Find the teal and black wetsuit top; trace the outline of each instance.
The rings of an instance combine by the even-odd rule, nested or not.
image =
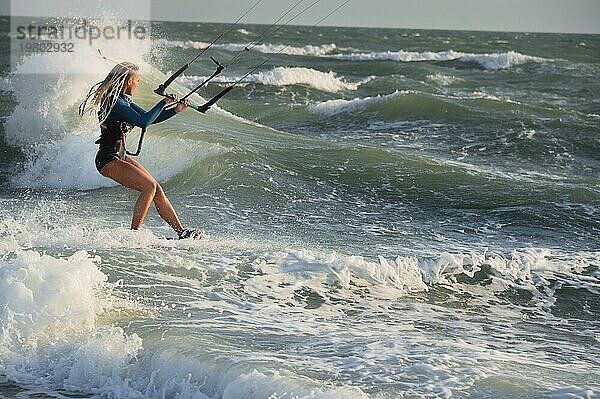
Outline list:
[[[117,100],[112,110],[104,122],[101,126],[101,138],[95,142],[100,145],[95,161],[98,172],[108,163],[116,159],[125,159],[125,135],[135,126],[145,129],[152,124],[160,123],[170,118],[176,114],[174,108],[166,110],[164,108],[166,104],[165,100],[160,100],[151,110],[146,111],[138,105],[132,102],[130,97],[125,94],[121,94]]]

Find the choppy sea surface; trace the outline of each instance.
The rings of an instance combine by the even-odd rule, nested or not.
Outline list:
[[[99,129],[93,118],[78,120],[75,110],[91,86],[108,73],[111,64],[78,51],[68,59],[86,73],[60,73],[63,58],[57,54],[31,55],[11,64],[6,31],[1,46],[0,117],[0,397],[209,398],[591,398],[600,396],[600,35],[501,33],[287,26],[258,44],[199,93],[207,99],[280,50],[281,54],[254,73],[205,115],[189,110],[149,130],[140,160],[159,180],[185,225],[205,230],[205,238],[197,242],[165,240],[174,235],[152,208],[141,232],[128,230],[136,194],[97,174],[93,161]],[[136,47],[103,44],[112,58],[140,64],[142,83],[133,100],[149,109],[159,98],[151,91],[223,30],[223,24],[162,23],[153,24],[153,41]],[[226,62],[262,33],[266,26],[239,25],[206,54]],[[171,87],[182,94],[213,73],[213,62],[203,56]]]

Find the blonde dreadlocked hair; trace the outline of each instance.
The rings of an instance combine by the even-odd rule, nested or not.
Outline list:
[[[110,72],[104,80],[92,86],[86,97],[79,107],[79,113],[80,117],[84,116],[86,112],[93,113],[97,112],[100,123],[104,122],[112,110],[128,79],[139,70],[138,66],[132,63],[127,62],[123,62],[116,65]]]

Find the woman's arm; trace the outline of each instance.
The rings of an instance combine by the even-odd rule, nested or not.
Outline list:
[[[146,128],[156,120],[162,112],[166,104],[165,100],[159,101],[151,110],[146,112],[145,110],[134,103],[129,104],[123,99],[119,98],[116,103],[114,109],[117,119],[129,122],[141,128]]]
[[[153,124],[157,124],[165,121],[169,119],[177,114],[175,107],[168,109],[163,109],[161,113],[159,115],[152,123]],[[130,106],[139,113],[145,113],[146,111],[138,105],[132,102]]]
[[[153,123],[153,124],[157,124],[167,120],[177,114],[174,107],[169,109],[164,109],[159,115]]]

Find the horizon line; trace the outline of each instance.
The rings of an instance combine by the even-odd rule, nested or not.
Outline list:
[[[420,30],[435,31],[458,32],[500,33],[544,34],[586,35],[600,35],[600,32],[578,31],[556,31],[534,30],[511,30],[483,29],[470,28],[466,29],[456,28],[424,27],[406,27],[384,26],[360,25],[336,25],[320,24],[317,26],[306,24],[294,24],[290,23],[286,27],[332,28],[369,29],[394,30],[408,30],[413,31]],[[131,20],[147,22],[161,22],[193,24],[221,24],[230,25],[232,21],[201,21],[154,19],[149,20],[139,19],[129,19]],[[79,17],[56,17],[0,14],[0,17],[17,18],[30,18],[53,19],[59,18],[72,19],[78,18],[87,19],[98,19],[95,17],[89,17],[85,16]],[[236,24],[240,26],[246,25],[265,26],[273,25],[271,23],[259,22],[245,22]]]

